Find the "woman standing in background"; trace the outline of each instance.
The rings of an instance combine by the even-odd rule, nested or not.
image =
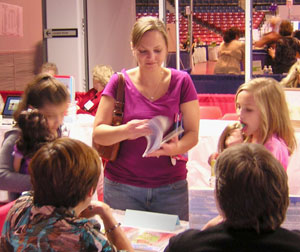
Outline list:
[[[240,32],[237,28],[233,27],[225,31],[223,38],[224,40],[221,44],[218,53],[218,60],[215,66],[214,73],[215,74],[241,74],[241,63],[245,64],[244,63],[245,53],[245,45],[244,43],[239,41],[240,33]]]

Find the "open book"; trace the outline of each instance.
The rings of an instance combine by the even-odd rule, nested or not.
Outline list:
[[[126,234],[132,245],[135,250],[150,251],[160,252],[163,251],[168,244],[170,238],[176,235],[176,233],[172,233],[155,231],[145,230],[137,228],[131,227],[122,227],[123,230]]]
[[[153,152],[161,147],[161,145],[169,141],[174,137],[179,135],[184,132],[183,126],[175,123],[174,129],[169,133],[165,136],[164,137],[165,134],[170,128],[173,124],[172,120],[165,116],[160,116],[162,115],[154,117],[150,120],[149,121],[149,126],[152,130],[152,134],[148,136],[146,136],[147,142],[147,146],[145,151],[142,156],[144,157]]]

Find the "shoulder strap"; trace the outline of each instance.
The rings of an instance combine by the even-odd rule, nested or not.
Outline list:
[[[124,101],[124,96],[125,82],[123,73],[118,72],[118,80],[117,95],[114,109],[113,114],[113,125],[120,125],[122,122],[123,115]]]

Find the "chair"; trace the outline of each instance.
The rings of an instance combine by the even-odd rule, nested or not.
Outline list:
[[[239,120],[239,116],[235,113],[227,113],[223,115],[222,120]]]
[[[220,107],[216,106],[199,106],[200,115],[200,119],[220,119],[222,117],[222,113]]]
[[[13,202],[10,202],[0,207],[0,235],[2,232],[2,228],[6,218],[8,212],[12,206],[15,202],[16,201],[11,201]]]

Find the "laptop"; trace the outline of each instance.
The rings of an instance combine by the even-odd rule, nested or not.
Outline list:
[[[21,96],[7,96],[4,107],[2,113],[2,120],[1,124],[4,125],[9,125],[13,124],[13,114],[15,110],[16,110],[21,99]]]

